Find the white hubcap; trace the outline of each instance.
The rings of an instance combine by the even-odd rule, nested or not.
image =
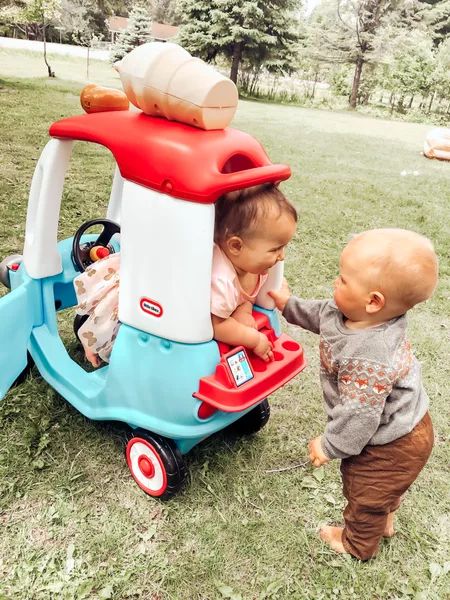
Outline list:
[[[147,489],[151,493],[156,493],[162,491],[165,481],[163,468],[158,455],[154,449],[148,444],[142,441],[138,440],[134,442],[130,441],[132,445],[129,449],[129,467],[134,477],[140,486]],[[144,469],[140,468],[146,464],[151,468]],[[153,471],[153,474],[148,475],[149,471]]]

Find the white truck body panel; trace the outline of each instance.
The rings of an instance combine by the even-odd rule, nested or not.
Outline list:
[[[57,239],[59,215],[65,174],[67,170],[74,141],[51,139],[44,148],[37,164],[33,175],[29,198],[26,223],[25,238],[23,254],[25,267],[29,275],[35,279],[56,275],[62,271],[62,264],[60,255],[57,248]]]
[[[140,330],[174,341],[188,343],[199,343],[211,340],[213,333],[210,315],[210,296],[214,222],[214,205],[202,204],[174,198],[125,180],[123,188],[123,201],[121,215],[121,276],[119,300],[119,320]]]

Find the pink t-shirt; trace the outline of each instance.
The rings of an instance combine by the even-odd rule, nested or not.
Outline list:
[[[238,276],[232,264],[228,258],[218,245],[214,243],[212,269],[211,294],[211,313],[221,318],[228,318],[235,311],[237,307],[247,301],[254,303],[259,292],[269,275],[259,275],[259,280],[252,294],[247,294],[242,288],[239,281]]]

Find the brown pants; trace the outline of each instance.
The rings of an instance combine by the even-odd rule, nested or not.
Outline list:
[[[342,538],[345,550],[360,560],[366,560],[376,555],[386,524],[388,515],[399,507],[403,495],[415,480],[426,463],[431,453],[434,439],[431,417],[426,413],[424,417],[409,434],[384,445],[366,446],[360,454],[341,461],[341,469],[344,495],[348,502],[344,512],[345,525]]]

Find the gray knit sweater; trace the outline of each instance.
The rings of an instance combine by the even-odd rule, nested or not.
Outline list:
[[[383,445],[409,433],[428,411],[428,398],[422,384],[420,364],[413,354],[406,336],[406,316],[400,316],[376,327],[357,330],[346,328],[342,314],[331,300],[303,300],[292,295],[282,313],[287,321],[320,335],[321,381],[328,420],[322,439],[323,450],[329,458],[344,458],[359,454],[366,445]]]

